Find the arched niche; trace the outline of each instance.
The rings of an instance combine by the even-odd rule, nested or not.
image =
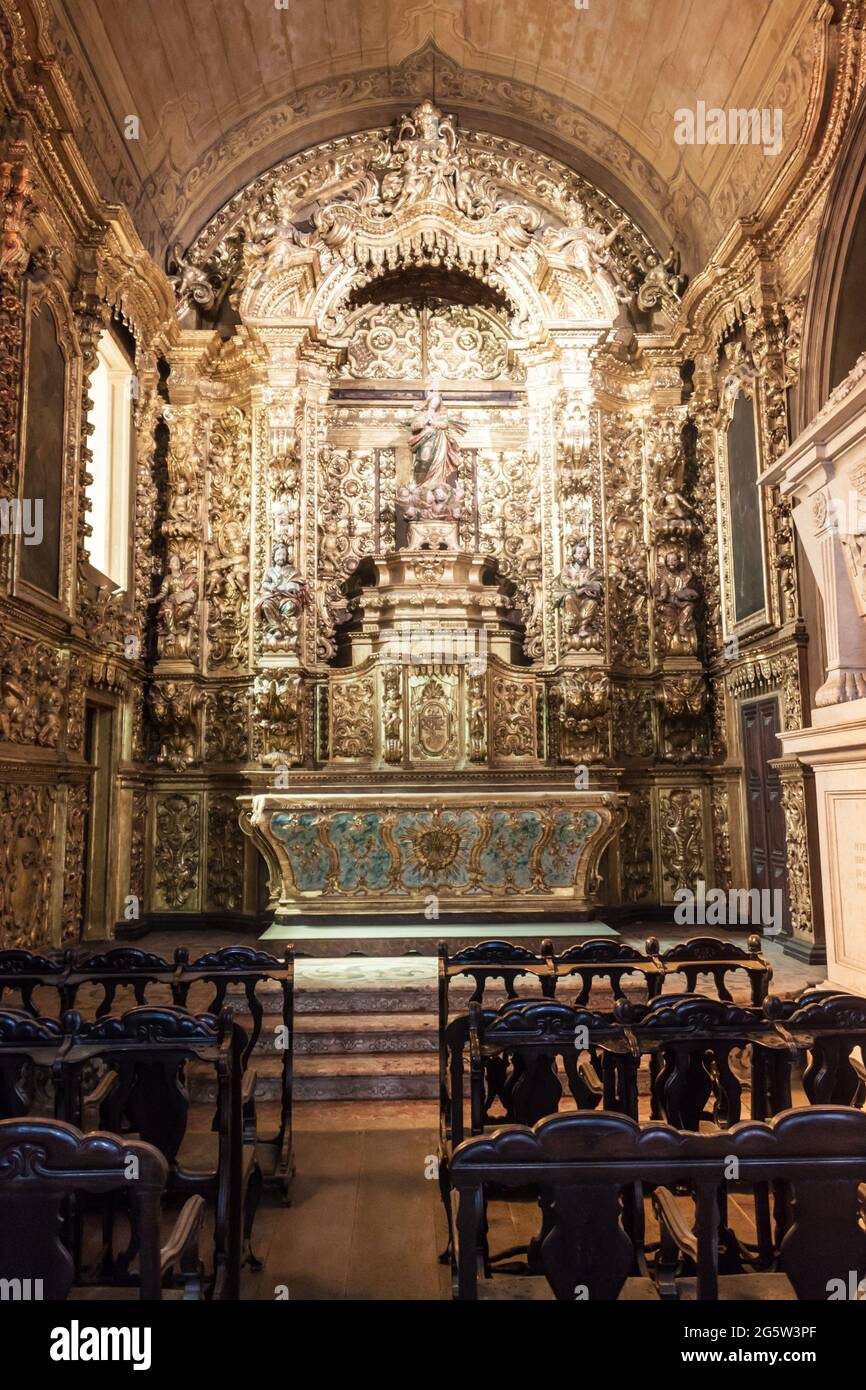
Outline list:
[[[866,347],[866,315],[862,312],[866,288],[866,94],[863,94],[830,187],[817,241],[805,311],[801,353],[802,369],[793,410],[794,434],[801,432],[823,406],[831,392],[846,377]]]

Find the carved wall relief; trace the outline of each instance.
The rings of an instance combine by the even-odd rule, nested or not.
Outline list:
[[[153,869],[157,906],[163,909],[192,911],[197,909],[200,867],[200,804],[197,797],[179,793],[157,797]]]
[[[611,414],[602,415],[602,435],[605,464],[605,502],[607,533],[609,618],[613,659],[620,665],[648,669],[650,658],[647,552],[644,517],[642,432],[632,417],[623,413]]]
[[[536,720],[534,683],[530,680],[516,680],[495,674],[492,681],[490,717],[490,746],[491,756],[496,759],[531,758],[536,755]]]
[[[244,762],[248,755],[248,735],[249,695],[247,686],[226,686],[208,690],[205,697],[205,761],[219,763]]]
[[[156,761],[179,772],[200,760],[201,713],[204,698],[202,692],[193,684],[166,680],[154,683],[149,692],[150,712],[158,737],[158,752]]]
[[[238,822],[238,805],[233,794],[210,794],[208,801],[207,906],[210,910],[239,911],[243,906],[244,884],[244,837]]]
[[[474,672],[470,669],[468,680],[468,700],[467,704],[469,757],[471,762],[487,762],[487,726],[488,722],[487,699],[487,682],[486,673]]]
[[[651,808],[648,791],[633,790],[628,795],[628,818],[620,836],[620,852],[623,902],[634,903],[650,900],[655,896],[653,840]]]
[[[613,754],[615,758],[622,755],[648,759],[653,757],[656,747],[653,720],[653,708],[654,698],[652,689],[644,686],[616,686],[613,692],[613,712],[612,728],[614,744]]]
[[[542,577],[542,545],[541,486],[539,458],[524,451],[477,450],[474,459],[475,485],[477,497],[478,547],[482,553],[495,557],[501,574],[516,584],[515,604],[525,629],[524,650],[529,659],[536,660],[544,656]]]
[[[796,759],[774,761],[779,773],[785,825],[790,921],[792,930],[795,934],[814,938],[814,920],[808,846],[806,791],[802,767]]]
[[[410,674],[408,683],[409,699],[410,760],[420,763],[455,761],[459,752],[459,729],[457,699],[457,675],[436,672],[428,674]]]
[[[685,887],[695,892],[698,879],[706,880],[703,823],[703,797],[700,790],[686,787],[662,788],[658,791],[661,864],[664,889],[663,901],[671,901],[676,890]]]
[[[165,560],[160,585],[150,604],[156,611],[157,652],[160,660],[194,662],[199,654],[200,616],[200,539],[203,533],[202,494],[206,440],[206,424],[198,407],[172,407],[164,407],[163,416],[170,429],[170,442],[167,460],[168,487],[165,516],[160,527],[164,543]]]
[[[707,753],[707,733],[705,715],[707,704],[706,682],[702,675],[684,674],[664,677],[659,690],[659,701],[661,714],[662,756],[667,762],[686,762],[699,759]]]
[[[61,741],[62,720],[68,676],[66,660],[56,649],[30,638],[15,636],[8,632],[0,634],[0,741],[56,749]]]
[[[138,899],[140,912],[144,904],[146,884],[147,810],[148,802],[147,793],[139,788],[133,791],[132,797],[130,854],[128,884],[128,894]]]
[[[732,858],[730,824],[731,811],[730,804],[730,788],[725,782],[714,782],[711,791],[711,807],[714,881],[714,885],[726,891],[733,886]]]
[[[249,643],[250,447],[247,421],[240,409],[232,408],[213,423],[210,434],[208,489],[209,541],[206,550],[205,595],[207,602],[208,667],[212,670],[234,670],[247,668]]]
[[[559,755],[562,760],[578,763],[595,763],[609,756],[609,735],[608,714],[610,706],[611,690],[609,677],[600,672],[582,671],[570,673],[562,678],[554,690],[559,736]]]
[[[0,936],[4,948],[36,949],[50,945],[50,929],[51,879],[55,832],[55,799],[49,787],[8,783],[0,788]]]
[[[402,671],[399,666],[388,665],[384,667],[382,675],[383,698],[382,707],[383,754],[386,762],[399,763],[403,756],[403,692]]]
[[[284,763],[291,765],[303,759],[303,680],[297,673],[268,672],[257,675],[253,686],[252,697],[254,740],[254,755],[268,766]]]
[[[66,804],[64,875],[63,898],[61,913],[61,938],[64,944],[73,944],[81,939],[84,907],[83,898],[85,870],[85,833],[89,788],[85,783],[68,787]]]

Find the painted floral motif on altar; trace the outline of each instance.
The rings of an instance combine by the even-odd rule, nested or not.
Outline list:
[[[329,814],[273,812],[269,830],[285,847],[297,892],[316,895],[325,892],[405,896],[423,890],[443,890],[459,896],[501,892],[536,893],[569,888],[577,881],[582,859],[601,824],[601,815],[591,810],[521,808],[483,811],[463,809],[406,810],[394,813],[334,811]]]

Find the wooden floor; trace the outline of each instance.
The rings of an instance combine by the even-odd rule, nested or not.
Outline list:
[[[242,1298],[268,1300],[288,1295],[290,1299],[337,1300],[450,1299],[450,1277],[436,1258],[447,1242],[437,1180],[424,1176],[436,1151],[435,1113],[432,1106],[344,1103],[345,1117],[333,1103],[328,1128],[321,1126],[316,1115],[300,1115],[295,1147],[297,1169],[290,1208],[282,1205],[265,1191],[256,1221],[253,1247],[264,1268],[259,1272],[243,1271]]]

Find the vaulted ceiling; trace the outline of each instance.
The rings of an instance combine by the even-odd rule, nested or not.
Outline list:
[[[129,204],[145,242],[160,258],[171,241],[187,243],[206,219],[236,190],[261,170],[313,143],[389,120],[426,95],[467,122],[510,136],[563,159],[593,180],[631,212],[660,246],[676,239],[693,267],[704,258],[733,217],[747,215],[796,136],[806,108],[812,62],[813,0],[594,0],[582,10],[571,0],[180,0],[53,0],[52,36],[82,115],[84,147],[106,197]],[[775,159],[758,148],[676,144],[674,111],[702,101],[709,107],[779,107],[783,113],[785,147]],[[124,139],[124,122],[132,114],[140,120],[139,139]]]

